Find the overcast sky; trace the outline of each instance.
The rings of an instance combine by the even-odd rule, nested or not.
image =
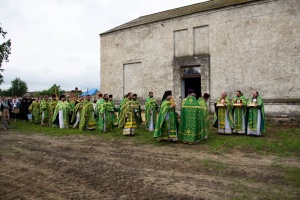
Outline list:
[[[50,88],[54,84],[60,85],[62,90],[70,90],[76,87],[83,90],[87,88],[100,88],[100,39],[99,34],[141,16],[188,5],[201,2],[205,0],[0,0],[0,22],[3,29],[8,32],[6,39],[11,39],[12,43],[12,53],[9,58],[9,62],[2,65],[5,70],[3,73],[5,83],[0,86],[1,89],[8,89],[11,85],[11,81],[17,77],[26,82],[30,91],[37,91]],[[0,39],[1,44],[4,40]]]

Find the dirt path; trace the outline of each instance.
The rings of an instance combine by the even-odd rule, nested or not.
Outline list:
[[[282,199],[296,199],[300,197],[299,189],[289,183],[284,177],[280,169],[286,167],[300,166],[299,160],[291,158],[281,158],[274,156],[265,156],[235,151],[229,154],[210,154],[206,152],[197,152],[195,146],[187,145],[153,146],[149,145],[138,146],[129,141],[117,140],[111,141],[92,136],[74,136],[56,137],[34,134],[28,135],[12,131],[0,131],[0,199],[158,199],[271,199],[275,198]]]

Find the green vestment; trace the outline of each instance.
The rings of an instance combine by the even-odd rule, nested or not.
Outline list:
[[[80,101],[76,101],[78,102],[74,104],[77,104],[74,107],[72,115],[71,121],[73,124],[73,128],[76,128],[80,122],[80,118],[83,117],[84,117],[83,114],[83,100],[82,102]]]
[[[124,104],[124,103],[129,99],[125,97],[123,98],[122,98],[119,105],[118,114],[118,119],[120,122],[120,115],[122,107]],[[120,123],[119,121],[118,123]]]
[[[135,109],[136,105],[133,100],[125,99],[122,104],[119,119],[119,128],[123,127],[123,135],[134,135],[135,128],[137,128],[137,126],[135,114]]]
[[[140,102],[137,100],[132,100],[134,104],[133,107],[134,105],[134,115],[136,119],[137,126],[140,126],[142,123],[143,122],[141,113],[141,109]]]
[[[154,131],[155,127],[155,125],[157,118],[157,109],[159,106],[154,98],[152,98],[148,97],[146,101],[145,107],[146,109],[145,111],[146,125],[145,125],[147,130],[152,131]]]
[[[102,98],[98,99],[97,99],[95,111],[96,109],[96,111],[99,110],[100,105],[103,103],[104,103],[105,100]]]
[[[47,101],[43,99],[42,101],[41,99],[40,106],[40,112],[42,116],[41,115],[42,119],[42,125],[47,125],[49,124],[50,110],[50,105],[49,101]]]
[[[148,123],[149,121],[148,117],[150,116],[147,116],[147,111],[148,107],[147,109],[148,105],[148,101],[152,98],[149,96],[148,95],[145,101],[145,116],[146,126],[145,124],[147,130],[149,127]]]
[[[113,128],[113,119],[111,113],[115,111],[114,110],[110,101],[104,101],[98,108],[98,131],[101,132],[108,132],[112,130]]]
[[[118,117],[115,112],[116,111],[116,107],[114,101],[110,101],[111,103],[112,109],[113,107],[113,112],[111,112],[112,122],[113,120],[113,125],[116,126],[118,125]]]
[[[57,100],[50,100],[49,105],[49,121],[48,122],[49,126],[52,125],[52,121],[55,109],[58,102]]]
[[[75,100],[71,100],[70,103],[71,109],[73,112],[75,107],[76,101]]]
[[[233,106],[233,131],[234,133],[245,134],[246,128],[246,123],[245,118],[247,109],[247,102],[246,98],[242,95],[241,97],[237,97],[237,96],[233,98],[232,102]],[[240,104],[240,106],[234,106],[234,104]]]
[[[193,96],[188,96],[183,100],[181,112],[178,137],[180,141],[191,143],[196,143],[200,141],[203,137],[202,135],[203,133],[203,129],[205,126],[205,122],[200,105],[196,98]]]
[[[170,108],[171,104],[170,100],[164,100],[161,105],[156,124],[155,126],[155,130],[153,136],[154,138],[158,138],[158,140],[165,140],[172,141],[176,141],[179,139],[177,138],[178,124],[177,117],[175,112],[175,108]]]
[[[207,104],[204,99],[205,98],[199,97],[198,101],[201,109],[203,111],[201,112],[203,117],[204,122],[203,125],[204,127],[202,129],[202,135],[203,139],[207,139],[208,138],[209,126],[210,128],[209,112]]]
[[[80,118],[79,126],[79,130],[92,130],[96,128],[96,122],[94,116],[94,109],[93,105],[90,101],[86,100],[85,99],[82,105],[82,108]]]
[[[265,132],[266,128],[265,125],[265,121],[264,102],[260,95],[256,99],[257,106],[255,107],[249,107],[248,119],[247,128],[247,135],[261,135],[261,132]],[[247,102],[247,106],[248,105],[252,102],[256,102],[255,101],[255,100],[253,101],[253,98]]]
[[[38,101],[33,101],[29,107],[30,112],[31,110],[32,116],[32,122],[37,124],[38,123],[42,122],[41,121],[40,104]]]
[[[58,102],[55,108],[52,120],[53,124],[61,126],[59,127],[61,128],[68,128],[69,122],[69,116],[71,112],[71,110],[70,103],[66,101],[58,101]]]
[[[226,96],[226,98],[222,98],[222,97],[218,99],[216,103],[216,107],[214,117],[214,127],[218,128],[218,133],[225,134],[232,134],[233,122],[232,109],[232,105],[230,101]],[[217,107],[217,104],[221,104],[224,101],[225,106],[223,107]]]

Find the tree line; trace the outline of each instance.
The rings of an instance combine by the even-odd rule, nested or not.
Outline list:
[[[27,84],[26,82],[21,80],[20,78],[16,77],[15,79],[11,81],[11,87],[5,90],[0,89],[0,96],[15,97],[21,97],[28,93],[28,89]],[[38,97],[47,95],[50,96],[53,94],[59,95],[66,92],[67,91],[61,90],[61,89],[59,85],[54,84],[53,86],[52,86],[48,89],[40,91],[33,91],[33,94],[31,94],[35,97]]]

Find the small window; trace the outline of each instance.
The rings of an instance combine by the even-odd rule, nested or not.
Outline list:
[[[183,67],[181,73],[183,78],[184,77],[200,77],[201,73],[201,69],[200,66],[195,66],[197,67]]]

